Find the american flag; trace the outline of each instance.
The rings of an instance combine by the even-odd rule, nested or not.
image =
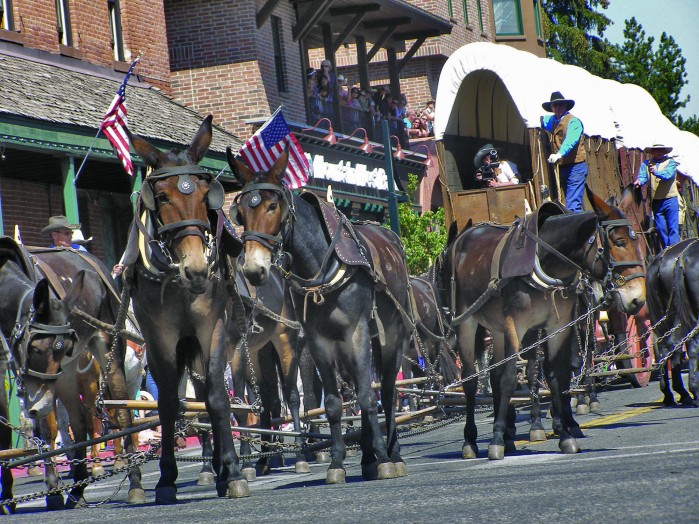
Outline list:
[[[296,189],[306,185],[309,177],[310,170],[308,161],[299,143],[288,126],[279,108],[266,123],[251,137],[244,143],[239,152],[246,163],[254,172],[268,171],[283,152],[286,145],[289,144],[289,161],[284,179],[284,183],[291,189]]]
[[[140,59],[140,55],[133,62],[124,80],[119,88],[115,97],[103,118],[100,129],[104,134],[114,148],[116,154],[121,161],[125,170],[129,175],[133,176],[134,171],[130,153],[130,144],[125,129],[127,125],[127,109],[125,103],[125,90],[128,80],[131,75],[136,64]]]

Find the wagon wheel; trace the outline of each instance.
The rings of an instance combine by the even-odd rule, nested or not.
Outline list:
[[[630,340],[631,342],[627,349],[626,345],[621,345],[619,352],[627,353],[634,356],[630,359],[617,360],[617,365],[618,369],[639,369],[651,367],[653,362],[652,335],[649,329],[650,326],[645,307],[636,315],[629,315],[626,320],[625,332],[616,334],[616,338],[617,344],[623,340]],[[626,375],[632,386],[637,388],[647,386],[651,378],[651,370]]]

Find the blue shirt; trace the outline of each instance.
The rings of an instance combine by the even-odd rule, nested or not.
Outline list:
[[[558,152],[563,157],[573,149],[578,143],[583,133],[584,129],[582,122],[577,117],[573,116],[569,122],[565,138]],[[559,123],[560,121],[568,112],[567,110],[561,117],[561,119],[556,119],[555,115],[546,115],[542,117],[542,127],[546,130],[552,133]]]
[[[668,165],[662,171],[656,171],[655,176],[662,180],[670,180],[676,176],[677,166],[675,159],[669,159]],[[648,168],[649,160],[645,160],[641,165],[638,177],[638,181],[644,186],[649,181]],[[665,155],[658,163],[664,162],[669,158]]]

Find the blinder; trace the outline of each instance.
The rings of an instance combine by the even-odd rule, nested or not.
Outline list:
[[[229,209],[229,217],[232,223],[237,226],[244,226],[242,215],[239,208],[240,199],[245,195],[249,193],[250,197],[246,205],[253,209],[259,206],[262,202],[262,197],[259,193],[260,189],[264,189],[273,191],[281,195],[281,211],[280,222],[284,223],[288,217],[289,211],[289,201],[286,194],[280,192],[279,187],[269,184],[255,184],[256,187],[240,193],[231,205]]]
[[[207,208],[214,211],[222,207],[225,199],[225,191],[220,181],[212,178],[211,173],[196,166],[176,166],[158,169],[146,178],[141,188],[141,201],[148,210],[156,211],[155,198],[152,183],[157,180],[174,176],[178,176],[177,188],[183,195],[188,195],[194,192],[196,188],[196,184],[191,180],[190,175],[200,176],[209,180],[209,188],[207,196]]]

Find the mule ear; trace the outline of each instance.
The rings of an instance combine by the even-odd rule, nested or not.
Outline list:
[[[188,157],[194,164],[198,164],[207,152],[212,140],[212,115],[208,115],[204,119],[186,152]]]
[[[77,303],[85,288],[85,282],[86,274],[84,270],[81,270],[73,277],[70,288],[62,300],[62,303],[68,313],[69,313]]]
[[[229,145],[226,150],[227,161],[233,175],[235,185],[239,187],[235,189],[239,189],[252,179],[253,175],[250,171],[245,163],[237,159],[233,153],[233,152]]]
[[[268,177],[272,178],[275,183],[282,186],[282,181],[284,177],[288,163],[289,153],[289,145],[288,142],[285,146],[284,150],[280,156],[275,162],[268,172]]]
[[[44,323],[48,323],[50,311],[50,289],[48,279],[42,278],[37,283],[35,287],[32,299],[32,304],[33,308],[36,312],[36,318]]]
[[[601,198],[592,191],[586,183],[585,187],[586,193],[591,203],[593,208],[597,215],[601,219],[605,219],[609,217],[613,212],[612,207],[608,204]]]
[[[130,132],[128,128],[126,128],[126,132],[131,143],[131,144],[136,152],[150,167],[154,168],[159,165],[159,161],[164,157],[163,153],[144,139]]]

